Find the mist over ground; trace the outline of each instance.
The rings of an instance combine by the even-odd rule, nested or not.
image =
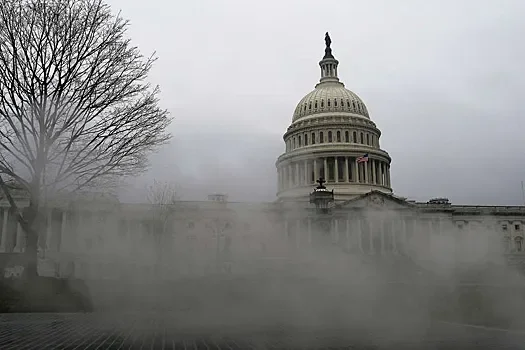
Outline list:
[[[525,283],[522,275],[508,264],[497,232],[483,228],[469,234],[450,225],[444,227],[441,234],[434,233],[419,225],[407,238],[409,244],[398,247],[398,253],[348,253],[345,247],[356,247],[358,240],[355,230],[348,239],[344,235],[330,236],[312,226],[312,246],[308,244],[307,233],[303,232],[296,242],[289,242],[275,223],[268,221],[262,225],[267,234],[255,237],[248,243],[235,228],[225,235],[232,237],[232,255],[231,274],[225,271],[226,266],[221,260],[218,272],[216,240],[207,232],[198,233],[194,241],[172,235],[163,245],[169,251],[168,244],[177,248],[171,254],[163,253],[163,265],[158,271],[150,270],[145,273],[136,267],[136,257],[131,255],[126,259],[117,284],[111,280],[86,280],[95,310],[99,312],[129,312],[144,320],[146,330],[152,317],[167,320],[186,332],[233,333],[258,329],[300,331],[303,335],[294,340],[310,345],[315,344],[317,331],[352,329],[364,334],[382,332],[381,341],[394,344],[404,339],[419,339],[426,335],[432,323],[439,320],[499,326],[504,325],[512,329],[525,327],[523,288]],[[365,212],[366,222],[373,225],[384,220],[400,220],[400,214],[390,210],[369,210]],[[151,260],[156,259],[155,250],[150,250]],[[219,250],[223,252],[225,240],[221,240]],[[398,231],[398,239],[404,239],[404,232]],[[143,241],[144,250],[152,245],[147,242]],[[262,252],[258,239],[265,244]],[[261,225],[260,219],[252,225]],[[369,239],[365,232],[362,239]]]

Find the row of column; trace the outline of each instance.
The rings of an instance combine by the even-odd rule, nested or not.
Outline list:
[[[25,233],[18,221],[16,215],[7,207],[2,207],[0,210],[0,226],[1,230],[0,237],[0,253],[10,253],[15,252],[20,253],[25,251],[26,244]],[[45,239],[45,243],[46,251],[55,248],[60,243],[56,241],[62,238],[62,234],[66,229],[66,212],[52,210],[47,213],[46,228],[44,233],[40,232],[39,240],[41,239]],[[43,242],[39,242],[39,246],[43,246]]]
[[[315,226],[319,223],[310,218],[303,220],[299,219],[284,222],[284,228],[287,238],[295,248],[315,245],[315,241],[322,237],[323,230],[328,230],[330,242],[349,250],[370,254],[391,252],[396,253],[409,251],[408,241],[413,237],[420,240],[425,239],[424,235],[413,236],[415,232],[424,232],[430,234],[442,234],[444,226],[441,220],[419,220],[415,218],[407,218],[399,220],[391,220],[387,219],[370,221],[363,217],[356,217],[350,216],[345,219],[332,219],[324,229]],[[421,241],[416,244],[421,247],[425,245],[425,241]]]
[[[345,183],[368,184],[379,185],[387,187],[391,187],[390,178],[390,167],[388,163],[377,159],[373,159],[369,158],[368,162],[364,162],[358,163],[357,157],[326,157],[322,158],[304,160],[286,163],[278,167],[278,187],[279,191],[301,186],[314,184],[319,177],[323,177],[329,183]]]

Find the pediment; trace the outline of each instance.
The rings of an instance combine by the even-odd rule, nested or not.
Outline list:
[[[409,209],[414,208],[415,210],[415,205],[403,199],[393,195],[384,193],[379,191],[372,191],[337,205],[338,208],[364,208],[387,209]]]

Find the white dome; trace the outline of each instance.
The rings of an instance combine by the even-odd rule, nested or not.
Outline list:
[[[326,82],[318,84],[314,90],[301,99],[297,106],[293,115],[292,122],[304,117],[315,114],[329,112],[345,112],[363,116],[369,119],[368,111],[365,105],[357,95],[351,91],[345,88],[343,84],[338,82]]]

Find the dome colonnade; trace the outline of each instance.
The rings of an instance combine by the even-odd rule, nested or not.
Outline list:
[[[312,186],[319,177],[324,178],[336,191],[336,200],[345,200],[372,190],[377,190],[391,194],[390,171],[391,159],[387,152],[380,148],[380,140],[381,132],[370,119],[368,110],[360,98],[341,83],[337,75],[338,62],[332,54],[330,46],[331,40],[327,33],[325,38],[326,42],[325,55],[319,63],[321,70],[321,78],[314,90],[301,99],[296,108],[291,123],[283,137],[286,145],[285,153],[279,157],[276,164],[278,175],[278,197],[282,200],[292,199],[294,200],[307,199]]]

